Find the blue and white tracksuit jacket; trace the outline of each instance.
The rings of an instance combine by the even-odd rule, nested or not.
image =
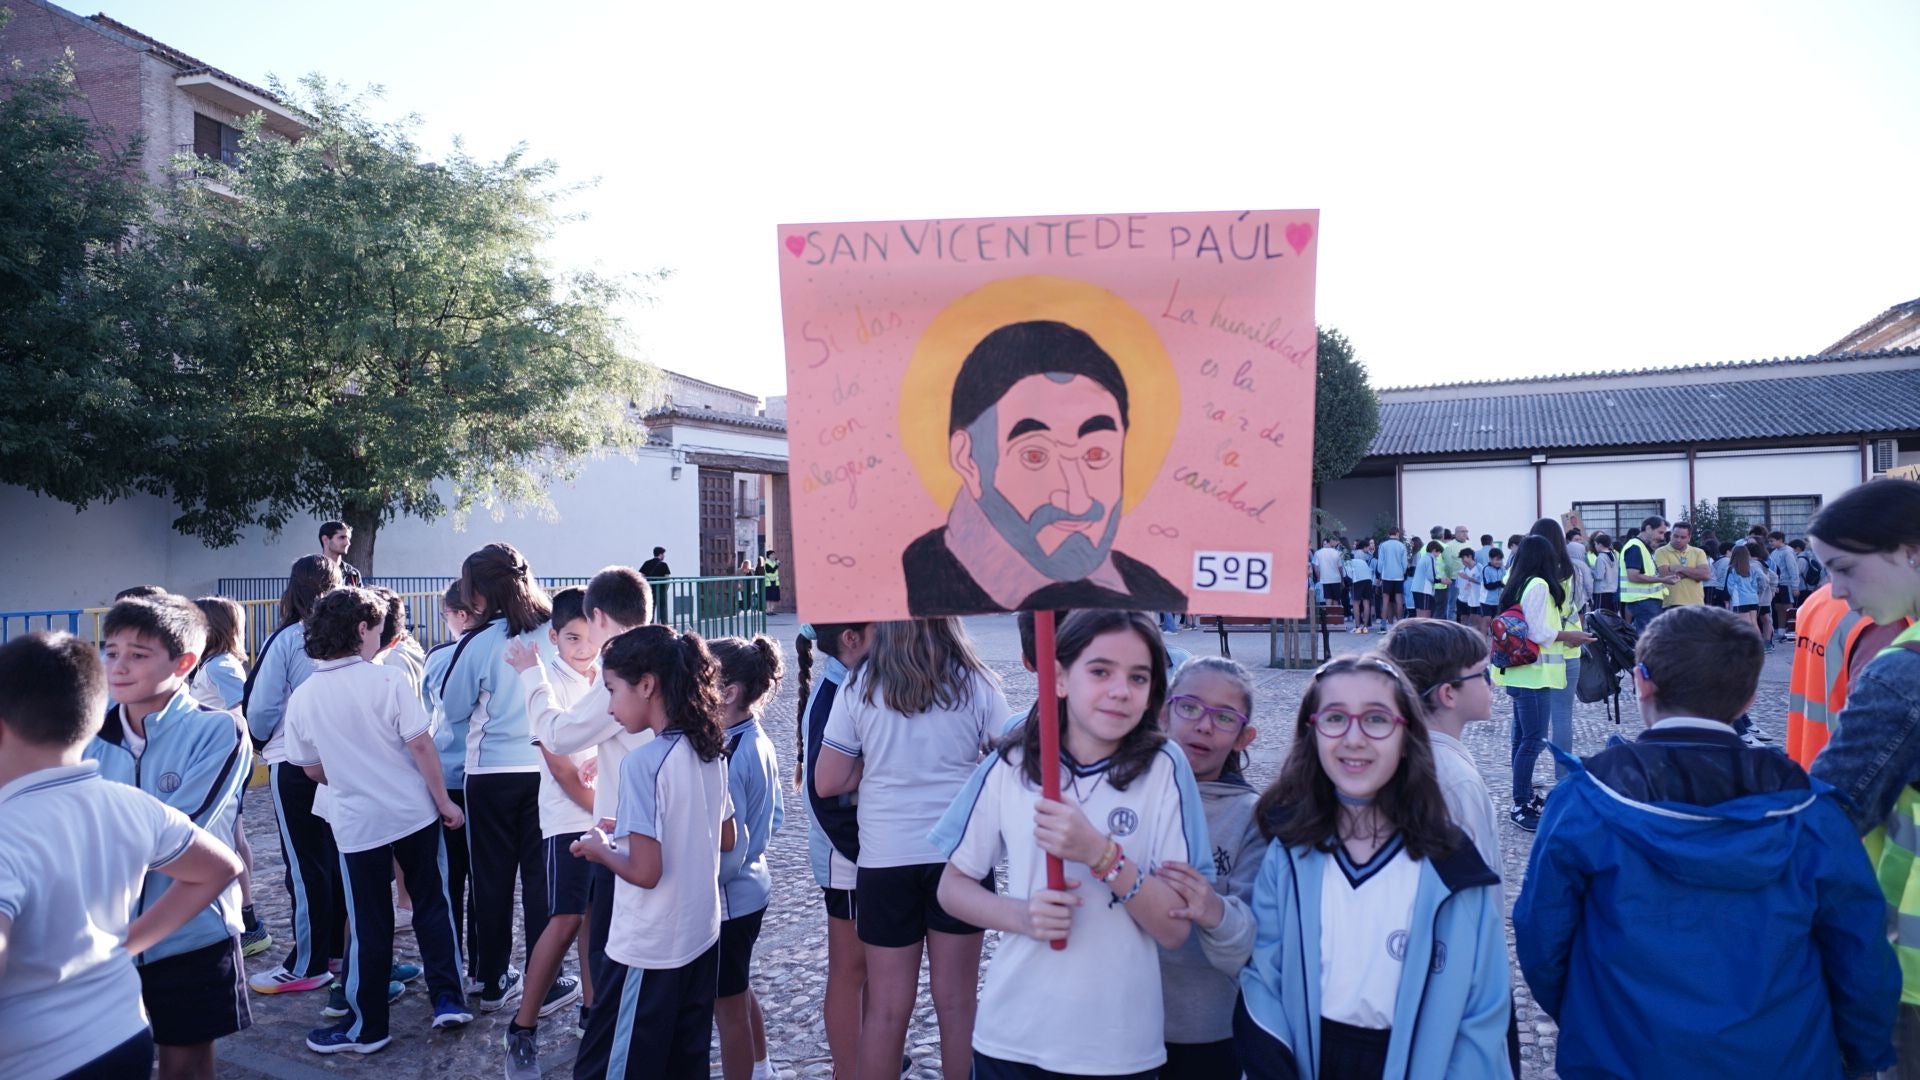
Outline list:
[[[101,776],[139,789],[187,815],[194,823],[229,845],[234,839],[240,802],[252,768],[253,750],[241,721],[231,712],[199,705],[183,687],[158,711],[145,718],[146,744],[137,758],[128,744],[122,706],[113,705],[99,734],[87,744],[82,756],[98,763]],[[141,965],[225,941],[241,932],[239,885],[236,879],[210,905],[137,959]],[[163,896],[174,880],[162,872],[149,872],[133,914],[135,918]]]
[[[1512,1003],[1506,941],[1495,888],[1499,880],[1462,835],[1452,853],[1441,860],[1423,859],[1409,926],[1410,937],[1394,1012],[1383,1077],[1416,1080],[1432,1077],[1496,1080],[1513,1076],[1508,1039]],[[1320,953],[1322,880],[1334,857],[1317,847],[1290,847],[1273,839],[1262,862],[1252,897],[1256,934],[1252,957],[1239,976],[1243,1002],[1234,1019],[1235,1040],[1246,1075],[1254,1080],[1314,1080],[1319,1069],[1321,1004]]]

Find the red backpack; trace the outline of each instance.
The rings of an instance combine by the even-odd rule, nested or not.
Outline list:
[[[1490,630],[1492,666],[1504,670],[1536,663],[1539,659],[1539,647],[1528,638],[1529,628],[1521,606],[1516,604],[1505,609],[1491,621]]]

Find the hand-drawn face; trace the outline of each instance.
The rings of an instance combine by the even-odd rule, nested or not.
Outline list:
[[[951,435],[950,460],[980,507],[1002,536],[1037,569],[1058,581],[1080,580],[1107,559],[1118,524],[1123,491],[1122,451],[1125,438],[1116,396],[1089,377],[1040,374],[1019,380],[971,425]]]

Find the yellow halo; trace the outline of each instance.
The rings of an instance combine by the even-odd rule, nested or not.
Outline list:
[[[1115,293],[1087,282],[1052,276],[1033,275],[997,280],[958,297],[931,320],[914,348],[901,387],[899,422],[901,443],[934,502],[948,509],[961,484],[950,463],[948,425],[953,384],[967,356],[983,338],[1002,325],[1034,320],[1054,320],[1087,333],[1116,362],[1128,389],[1129,425],[1124,442],[1124,509],[1132,510],[1151,487],[1174,438],[1180,405],[1179,384],[1168,354],[1147,317]]]

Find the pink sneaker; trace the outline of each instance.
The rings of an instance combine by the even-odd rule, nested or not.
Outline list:
[[[250,976],[247,981],[250,988],[257,993],[272,994],[309,991],[326,987],[332,982],[332,974],[324,972],[316,976],[298,977],[281,965]]]

